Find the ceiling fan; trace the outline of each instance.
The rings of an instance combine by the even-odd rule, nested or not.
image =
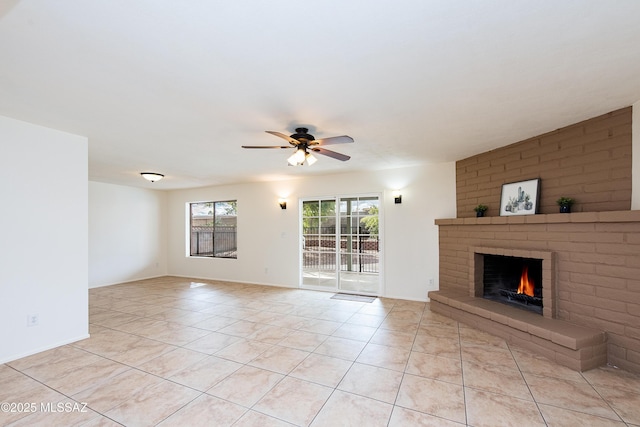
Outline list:
[[[318,139],[316,140],[313,135],[308,134],[308,129],[302,127],[294,129],[296,133],[289,136],[276,131],[265,131],[288,141],[290,145],[284,146],[242,146],[242,148],[255,149],[272,149],[276,148],[284,149],[295,148],[294,154],[288,158],[289,165],[294,166],[305,164],[311,165],[317,161],[317,160],[310,151],[320,154],[342,161],[350,160],[350,156],[322,148],[326,145],[330,145],[354,142],[353,138],[346,136],[341,136]]]

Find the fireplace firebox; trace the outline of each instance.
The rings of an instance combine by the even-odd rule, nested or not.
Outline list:
[[[557,307],[555,262],[556,256],[554,252],[534,249],[506,248],[481,246],[483,247],[470,247],[469,272],[469,296],[476,298],[483,298],[521,308],[541,315],[546,318],[552,319],[556,317]],[[523,290],[529,285],[529,291]]]
[[[542,315],[543,305],[542,282],[542,260],[540,259],[485,254],[483,262],[484,267],[482,276],[483,286],[483,297],[488,299],[514,306],[537,313]]]

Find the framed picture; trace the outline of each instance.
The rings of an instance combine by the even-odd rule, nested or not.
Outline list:
[[[503,184],[502,188],[500,208],[500,216],[529,215],[538,213],[540,179],[531,179],[533,180],[522,181],[513,183]]]

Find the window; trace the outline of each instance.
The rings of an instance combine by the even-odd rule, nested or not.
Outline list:
[[[204,257],[237,258],[237,201],[202,202],[190,204],[190,256]]]

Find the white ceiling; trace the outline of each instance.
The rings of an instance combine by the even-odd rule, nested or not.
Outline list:
[[[460,159],[629,105],[640,100],[640,1],[636,0],[296,0],[0,0],[0,114],[89,137],[89,175],[91,180],[162,189],[171,189],[342,172],[390,168]],[[353,158],[345,163],[324,156],[312,167],[287,167],[285,150],[243,150],[240,145],[281,145],[284,141],[264,132],[270,130],[288,134],[303,124],[318,138],[349,134],[356,143],[330,147]],[[167,174],[164,180],[150,185],[138,175],[144,169]]]

